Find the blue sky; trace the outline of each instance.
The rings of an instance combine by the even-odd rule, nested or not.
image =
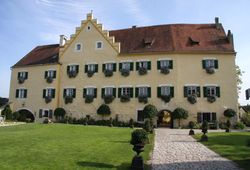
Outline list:
[[[118,29],[131,27],[133,25],[141,26],[150,25],[181,23],[214,23],[214,17],[219,17],[226,31],[230,29],[234,35],[235,48],[237,52],[236,62],[244,72],[243,77],[242,92],[239,99],[241,104],[246,104],[250,102],[245,100],[245,95],[244,90],[250,87],[250,57],[248,52],[250,47],[250,36],[249,32],[250,26],[250,0],[222,0],[218,1],[214,0],[191,0],[187,1],[183,0],[0,0],[0,14],[1,18],[0,23],[0,59],[0,96],[8,97],[9,93],[10,75],[10,67],[36,46],[38,45],[58,43],[60,34],[64,34],[68,36],[75,32],[75,27],[80,25],[80,21],[85,19],[87,13],[93,10],[94,16],[98,21],[104,25],[105,29]]]

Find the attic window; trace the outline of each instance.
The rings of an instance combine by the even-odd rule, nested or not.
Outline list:
[[[188,42],[189,40],[189,44],[192,46],[197,45],[199,45],[199,41],[195,40],[190,37],[189,36]]]
[[[152,45],[154,41],[154,39],[152,38],[144,38],[143,41],[144,47],[150,48]]]

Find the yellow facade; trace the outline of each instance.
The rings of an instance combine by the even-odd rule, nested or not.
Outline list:
[[[108,32],[102,30],[101,24],[97,24],[96,20],[92,19],[92,15],[88,14],[87,20],[82,22],[82,26],[76,29],[76,34],[72,35],[69,41],[67,40],[65,46],[60,49],[58,65],[44,65],[14,68],[12,70],[10,93],[10,101],[13,102],[13,109],[17,110],[25,108],[30,110],[36,117],[39,122],[38,113],[39,109],[54,109],[58,107],[64,107],[69,116],[80,118],[85,117],[87,114],[96,119],[102,119],[97,115],[96,111],[99,106],[105,102],[101,97],[101,88],[107,86],[111,86],[117,89],[122,86],[127,85],[134,88],[141,85],[146,85],[151,87],[151,96],[148,103],[155,105],[158,110],[166,110],[173,111],[176,107],[181,107],[189,111],[189,118],[182,123],[185,124],[190,120],[197,121],[197,112],[216,112],[218,121],[224,119],[223,113],[226,108],[231,108],[237,111],[237,98],[235,64],[235,54],[231,53],[226,54],[206,52],[198,53],[158,53],[136,54],[120,54],[120,43],[114,43],[114,38],[108,36]],[[133,97],[129,102],[122,103],[117,96],[110,105],[113,118],[118,116],[119,120],[127,121],[131,118],[137,121],[137,110],[143,109],[146,104],[138,102],[137,98]],[[190,104],[184,96],[182,88],[186,85],[197,85],[201,87],[201,97],[199,97],[196,104]],[[161,85],[169,85],[174,86],[174,96],[169,103],[165,103],[161,99],[157,97],[157,87]],[[207,85],[215,85],[220,87],[220,96],[214,103],[210,103],[203,96],[203,87]],[[218,59],[219,67],[214,74],[210,75],[202,68],[202,59]],[[157,61],[161,59],[168,59],[173,60],[173,68],[168,75],[161,74],[157,67]],[[143,60],[151,61],[151,70],[145,75],[139,75],[135,69],[136,61]],[[83,96],[83,87],[97,87],[97,96],[92,103],[85,103]],[[119,63],[123,61],[132,61],[135,67],[128,77],[123,77],[119,71]],[[102,64],[107,62],[113,62],[117,63],[117,68],[112,77],[105,77],[102,71]],[[56,89],[56,97],[47,105],[42,97],[42,89],[52,87]],[[65,104],[63,96],[63,92],[64,88],[76,88],[76,96],[71,104]],[[49,69],[55,69],[57,72],[57,78],[50,84],[46,83],[44,76],[44,72]],[[95,73],[92,77],[88,77],[84,70],[86,64],[93,63],[98,64],[98,73]],[[75,64],[79,65],[79,72],[75,78],[69,78],[67,74],[67,65]],[[28,95],[26,99],[15,99],[15,90],[20,87],[24,87],[28,89]],[[29,78],[21,86],[17,81],[17,73],[24,70],[29,72]],[[100,49],[96,49],[96,42],[102,42],[104,48]],[[76,44],[81,44],[81,51],[76,51]]]

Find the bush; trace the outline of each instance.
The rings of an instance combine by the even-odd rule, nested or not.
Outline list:
[[[195,124],[193,121],[190,121],[189,124],[189,128],[192,129],[194,128]]]
[[[187,111],[184,109],[179,107],[174,110],[172,115],[173,119],[178,119],[179,121],[179,128],[180,126],[180,120],[183,119],[187,119],[188,117],[188,111]]]
[[[134,128],[134,120],[132,118],[129,120],[129,124],[130,128]]]
[[[242,117],[241,119],[242,121],[246,126],[250,126],[250,113],[245,113]]]
[[[134,145],[139,144],[144,144],[148,143],[148,133],[143,129],[137,129],[133,131],[131,135],[131,139],[130,144]]]
[[[222,129],[226,129],[226,123],[224,122],[220,122],[219,124],[219,128]]]
[[[57,120],[61,120],[65,118],[64,117],[66,114],[66,112],[64,108],[56,108],[54,111],[54,116],[55,116]]]
[[[247,142],[246,146],[250,147],[250,139],[248,139]]]
[[[12,111],[9,105],[5,106],[5,107],[3,111],[2,110],[2,115],[5,115],[6,120],[12,120]]]
[[[228,118],[234,117],[236,114],[236,112],[232,109],[226,109],[224,112],[224,116]]]
[[[48,124],[49,122],[49,120],[47,118],[43,120],[43,124]]]
[[[206,121],[205,120],[202,124],[202,133],[205,134],[207,133],[208,127],[208,122]]]
[[[149,104],[145,106],[143,110],[144,119],[145,118],[147,118],[152,119],[156,116],[158,112],[155,106],[151,104]]]
[[[147,119],[144,123],[143,129],[147,132],[150,133],[154,132],[153,131],[153,127],[149,119]]]
[[[17,121],[19,119],[20,115],[21,114],[17,111],[15,112],[13,112],[12,116],[13,120]]]
[[[101,115],[102,116],[106,116],[111,114],[111,111],[109,106],[105,104],[102,104],[97,110],[97,114]]]
[[[236,122],[236,124],[234,126],[235,129],[244,129],[245,127],[245,125],[241,122]]]

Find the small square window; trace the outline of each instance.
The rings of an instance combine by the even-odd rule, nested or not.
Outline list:
[[[81,51],[82,49],[82,44],[78,43],[75,45],[75,51]]]
[[[96,49],[102,49],[103,47],[103,43],[101,41],[97,41],[99,42],[96,42]]]

